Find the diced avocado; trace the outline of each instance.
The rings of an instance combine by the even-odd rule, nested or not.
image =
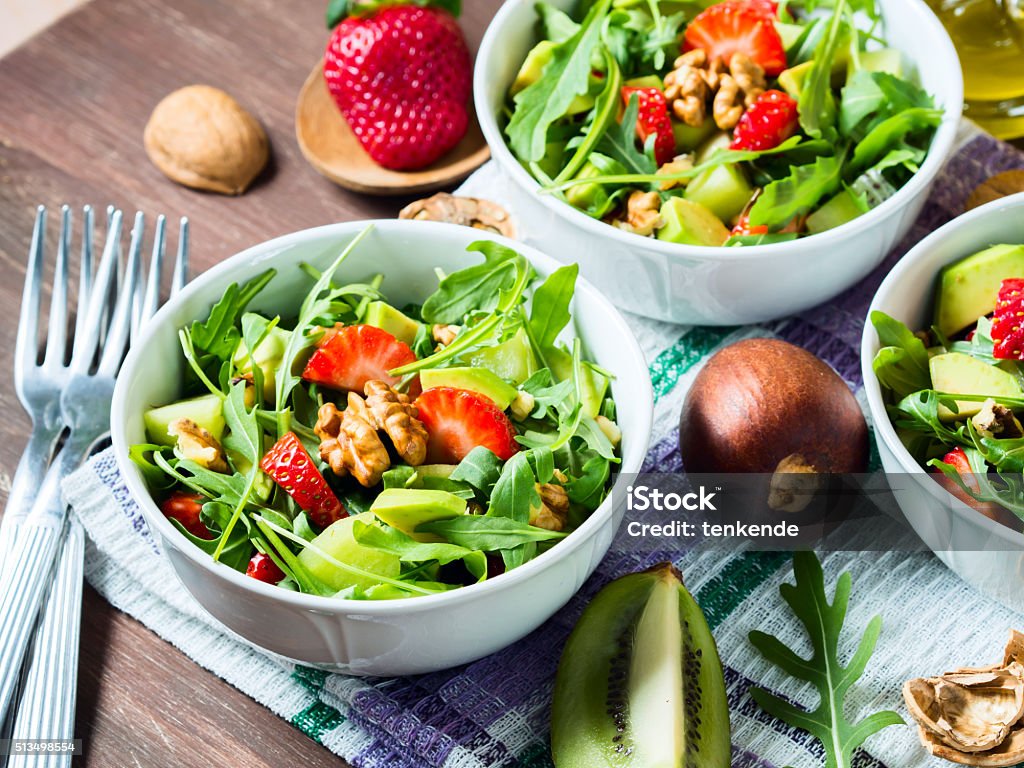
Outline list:
[[[585,211],[592,210],[597,210],[603,207],[608,201],[608,193],[603,185],[594,183],[580,183],[565,190],[566,199],[571,205]],[[601,171],[592,163],[588,161],[582,167],[575,178],[580,179],[592,178],[601,175]]]
[[[891,48],[885,48],[876,50],[860,53],[860,69],[872,72],[884,72],[900,78],[905,77],[905,60],[901,51]]]
[[[609,383],[607,377],[584,365],[582,368],[581,385],[582,407],[583,413],[591,418],[595,418],[600,412],[601,407],[607,392]],[[571,379],[572,375],[573,357],[567,350],[556,348],[545,353],[553,374],[559,381]]]
[[[680,153],[688,153],[693,151],[718,130],[713,119],[708,118],[700,126],[694,127],[673,118],[672,122],[673,132],[676,144],[676,150]]]
[[[416,473],[421,477],[428,477],[446,479],[452,474],[458,465],[452,464],[424,464],[414,468]]]
[[[997,245],[945,267],[940,274],[934,323],[942,334],[951,336],[974,324],[981,317],[991,313],[995,308],[1000,285],[1005,278],[1024,277],[1024,245]]]
[[[750,201],[754,193],[753,187],[737,164],[725,164],[705,171],[690,181],[684,194],[685,199],[704,206],[723,222],[730,222],[741,213]]]
[[[189,419],[208,431],[218,442],[222,437],[226,426],[222,411],[222,398],[212,393],[148,410],[143,415],[145,430],[148,438],[151,442],[162,445],[172,446],[176,445],[176,438],[169,433],[168,428],[172,421],[183,418]]]
[[[485,368],[460,367],[429,369],[420,372],[420,384],[424,390],[444,386],[473,391],[488,397],[502,410],[506,410],[517,395],[516,388],[508,384],[491,371]]]
[[[674,197],[665,202],[660,210],[664,226],[656,233],[659,240],[688,245],[709,246],[721,246],[729,239],[730,232],[718,217],[705,207],[690,200]]]
[[[264,502],[268,500],[275,487],[275,483],[268,475],[259,470],[256,475],[254,486],[254,492],[260,501]],[[233,468],[238,472],[244,475],[247,475],[252,466],[251,462],[244,456],[238,452],[227,449],[226,452]]]
[[[814,66],[814,61],[807,61],[794,67],[785,70],[779,76],[779,84],[792,98],[799,99],[806,81],[807,77]]]
[[[627,80],[623,83],[623,87],[632,88],[655,88],[659,90],[664,90],[664,83],[661,77],[657,75],[648,75]]]
[[[720,149],[729,149],[733,139],[729,132],[719,131],[714,132],[713,134],[697,147],[695,154],[695,165],[699,165],[705,162],[716,152]]]
[[[385,578],[396,579],[400,575],[401,565],[397,555],[361,545],[354,539],[353,531],[355,520],[368,524],[375,524],[375,518],[371,512],[344,518],[333,523],[321,532],[311,543],[333,559]],[[380,582],[372,577],[354,574],[335,565],[307,546],[298,555],[299,561],[310,571],[312,575],[337,591],[350,586],[368,588]]]
[[[416,338],[418,330],[421,324],[385,302],[381,301],[373,301],[368,306],[364,320],[364,324],[376,327],[389,333],[397,339],[409,345],[413,344]]]
[[[773,23],[782,41],[783,48],[787,50],[793,47],[806,30],[806,26],[797,24],[793,24],[782,22],[777,20]]]
[[[1015,376],[1003,370],[963,353],[946,353],[929,358],[929,367],[933,386],[936,391],[951,394],[966,394],[995,397],[1024,397],[1024,392]],[[982,406],[982,401],[957,401],[959,413],[955,414],[945,408],[940,409],[940,418],[947,420],[962,419],[978,413]]]
[[[466,513],[467,503],[465,499],[445,491],[407,488],[390,488],[382,491],[371,505],[370,511],[382,521],[418,539],[422,535],[415,533],[417,527],[425,523],[459,516]]]
[[[554,50],[558,44],[550,40],[542,40],[528,54],[510,88],[510,95],[514,96],[540,79],[544,70],[552,58]],[[594,106],[595,98],[590,92],[575,97],[567,111],[567,114],[577,114],[588,111]],[[592,85],[595,79],[591,74]]]
[[[520,329],[517,333],[504,342],[496,345],[476,349],[462,360],[469,366],[486,368],[504,380],[519,385],[537,370],[537,364],[528,338],[524,330]]]
[[[241,340],[233,356],[232,361],[240,373],[251,373],[253,361],[262,371],[264,398],[270,399],[274,396],[276,381],[276,369],[280,365],[292,332],[274,326],[260,343],[252,356],[250,361],[247,345]]]
[[[806,224],[809,233],[816,234],[840,226],[857,218],[867,211],[858,198],[847,190],[843,189],[820,208],[808,217]]]

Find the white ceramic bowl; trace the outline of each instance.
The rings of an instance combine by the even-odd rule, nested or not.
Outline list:
[[[885,19],[884,33],[891,45],[903,51],[916,68],[923,86],[947,113],[921,169],[895,196],[855,221],[824,233],[785,244],[728,249],[679,245],[636,236],[595,220],[551,195],[539,194],[539,185],[510,152],[498,119],[506,100],[507,91],[528,51],[539,40],[534,0],[507,0],[494,18],[482,42],[475,66],[474,95],[480,124],[493,156],[509,181],[502,193],[530,226],[534,244],[565,262],[579,262],[583,274],[623,309],[672,322],[728,325],[760,322],[795,313],[828,300],[866,276],[908,231],[925,201],[935,178],[953,146],[963,102],[962,76],[956,52],[942,25],[922,0],[878,0]],[[555,6],[567,11],[577,6],[577,0],[551,0]]]
[[[310,285],[298,267],[301,261],[323,270],[366,222],[350,222],[297,232],[251,247],[198,277],[160,311],[128,355],[117,382],[112,405],[112,438],[119,465],[129,488],[184,586],[213,617],[248,642],[292,660],[355,674],[390,675],[424,673],[464,663],[492,653],[531,632],[569,600],[604,557],[623,514],[610,497],[578,530],[536,560],[492,580],[444,594],[393,601],[348,601],[293,593],[258,581],[217,563],[189,542],[162,516],[128,454],[130,444],[144,442],[143,409],[178,398],[184,364],[176,329],[206,314],[231,282],[242,282],[272,266],[279,275],[252,305],[254,309],[293,315]],[[431,222],[379,221],[339,271],[343,279],[362,279],[379,272],[385,274],[384,291],[399,304],[423,300],[436,284],[435,267],[450,272],[479,261],[481,255],[464,250],[472,242],[486,238],[517,248],[543,276],[559,266],[552,259],[519,243],[468,228]],[[643,354],[621,316],[589,283],[579,280],[573,313],[577,331],[592,359],[617,375],[611,386],[623,434],[621,474],[637,473],[648,447],[652,416],[652,390]]]
[[[943,562],[974,587],[1015,609],[1024,612],[1024,536],[987,518],[949,493],[919,465],[901,442],[887,414],[880,386],[872,370],[872,362],[879,348],[879,339],[869,320],[865,328],[862,345],[862,368],[867,398],[883,468],[890,477],[896,499],[911,526]],[[930,326],[934,302],[934,290],[941,267],[998,243],[1024,243],[1024,193],[994,202],[963,215],[932,233],[907,254],[884,280],[874,298],[870,311],[880,310],[917,330]]]

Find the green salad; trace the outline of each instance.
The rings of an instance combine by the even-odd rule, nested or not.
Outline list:
[[[276,276],[270,269],[244,285],[231,285],[205,318],[179,330],[186,366],[181,388],[185,399],[146,410],[144,420],[148,442],[130,450],[162,512],[190,542],[224,565],[285,589],[351,599],[390,599],[434,594],[493,578],[538,556],[577,528],[607,497],[621,437],[609,391],[610,374],[584,358],[579,338],[565,345],[578,267],[562,266],[541,283],[524,256],[493,241],[476,241],[467,249],[484,257],[480,263],[438,278],[436,289],[421,304],[398,307],[387,303],[383,273],[364,282],[336,283],[339,268],[366,233],[362,233],[321,273],[303,264],[310,290],[289,315],[269,315],[248,309]]]
[[[872,365],[889,402],[888,411],[899,436],[916,459],[934,470],[938,479],[957,496],[991,518],[1021,531],[1024,518],[1024,430],[1019,420],[1024,410],[1024,244],[996,245],[945,267],[939,278],[931,328],[916,333],[892,317],[877,311],[870,316],[882,345]]]
[[[880,15],[874,0],[726,0],[580,0],[571,15],[542,0],[537,5],[541,41],[529,52],[509,90],[504,128],[510,150],[541,185],[541,194],[551,194],[588,215],[635,234],[675,243],[703,246],[738,246],[782,242],[822,232],[853,220],[892,197],[919,169],[944,114],[917,82],[910,62],[880,36]]]

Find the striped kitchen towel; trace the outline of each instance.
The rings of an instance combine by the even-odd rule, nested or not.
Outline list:
[[[612,578],[650,565],[660,557],[615,546],[578,596],[537,631],[512,646],[470,665],[429,675],[384,680],[347,677],[283,663],[226,634],[180,588],[152,541],[108,450],[67,481],[64,492],[88,531],[87,578],[111,603],[135,617],[204,666],[293,723],[299,730],[360,768],[396,767],[481,768],[485,766],[550,767],[547,728],[552,681],[563,643],[589,598]],[[1000,653],[1007,627],[1020,625],[1021,617],[972,591],[929,554],[835,552],[823,557],[829,584],[845,569],[853,573],[854,589],[843,653],[850,653],[859,631],[875,614],[883,615],[883,634],[864,678],[850,691],[847,714],[852,717],[880,709],[901,708],[900,687],[905,679],[962,665],[990,663]],[[921,238],[962,211],[967,195],[976,185],[998,171],[1024,167],[1024,154],[968,127],[916,225],[904,243],[874,274],[839,298],[796,317],[748,328],[683,327],[636,318],[629,319],[648,357],[656,401],[654,440],[645,470],[664,472],[678,471],[675,426],[684,395],[703,361],[719,347],[747,336],[773,336],[798,344],[829,362],[860,397],[859,343],[866,310],[877,286],[897,258]],[[755,628],[778,635],[799,651],[808,641],[780,601],[777,587],[792,577],[789,554],[710,551],[697,547],[675,557],[715,634],[725,667],[731,713],[735,766],[822,766],[824,754],[814,740],[760,712],[748,693],[754,683],[808,706],[816,705],[816,695],[767,664],[751,647],[746,636]],[[941,765],[922,750],[913,727],[892,727],[869,739],[855,765],[918,768]],[[501,185],[494,166],[485,166],[466,183],[466,192],[501,198]],[[531,238],[529,222],[519,222],[526,239],[543,248],[543,240]]]

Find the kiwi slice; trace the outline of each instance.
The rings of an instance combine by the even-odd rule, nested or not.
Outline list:
[[[668,563],[612,581],[590,602],[570,636],[560,662],[555,683],[551,729],[552,751],[556,768],[729,768],[731,755],[728,706],[721,663],[704,615],[683,584],[679,571]]]

